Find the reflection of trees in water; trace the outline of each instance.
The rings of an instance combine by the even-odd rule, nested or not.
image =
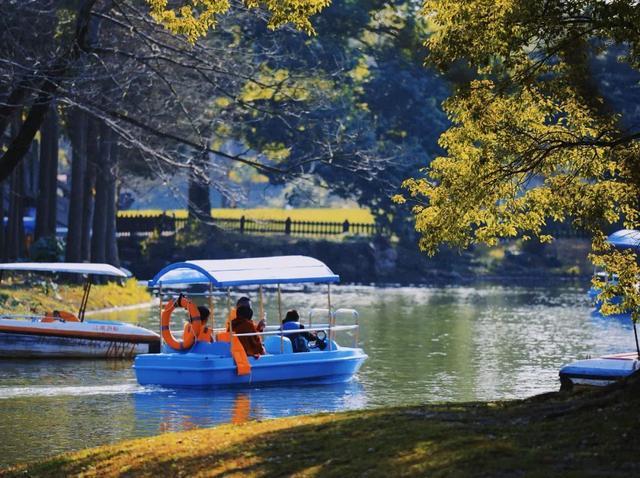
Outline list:
[[[472,345],[473,327],[476,311],[454,294],[441,295],[433,288],[429,294],[416,288],[419,297],[417,302],[412,294],[391,292],[390,294],[378,293],[372,307],[361,315],[363,347],[370,357],[362,373],[364,381],[384,382],[386,391],[377,404],[387,402],[398,403],[470,398],[470,386],[473,382],[468,365],[474,353]]]

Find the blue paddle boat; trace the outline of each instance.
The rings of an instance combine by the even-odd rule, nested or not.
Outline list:
[[[592,286],[588,294],[595,307],[592,317],[598,317],[615,318],[631,324],[633,328],[636,345],[636,352],[623,353],[576,361],[561,368],[559,373],[561,385],[561,389],[571,389],[574,385],[587,386],[605,386],[628,377],[640,369],[640,347],[635,323],[631,322],[631,315],[628,310],[620,314],[603,316],[600,311],[603,304],[599,297],[601,291],[600,287]],[[615,232],[608,236],[607,241],[615,248],[621,250],[631,250],[640,254],[640,231],[624,229]],[[616,285],[618,278],[603,271],[596,270],[593,277],[599,282],[610,285]],[[612,305],[618,305],[622,303],[623,297],[614,295],[608,302]]]
[[[640,362],[638,352],[625,353],[608,355],[597,358],[576,361],[561,368],[560,373],[561,389],[570,389],[574,386],[605,386],[617,381],[627,378],[640,368]]]
[[[231,307],[230,288],[237,286],[259,286],[260,318],[264,318],[263,286],[277,286],[279,319],[282,319],[281,284],[327,284],[328,307],[324,309],[311,309],[304,331],[315,334],[316,340],[309,342],[307,351],[294,352],[295,337],[300,335],[300,329],[288,330],[279,324],[254,333],[235,333],[227,328],[213,329],[213,341],[196,341],[183,351],[168,347],[174,339],[168,337],[168,320],[163,319],[163,343],[162,353],[136,357],[134,365],[136,377],[140,384],[168,387],[228,387],[261,384],[300,382],[314,384],[339,383],[351,380],[368,356],[357,346],[358,314],[354,309],[334,309],[331,305],[331,284],[340,280],[323,262],[310,257],[300,256],[271,257],[219,260],[195,260],[171,264],[160,271],[149,283],[149,287],[157,287],[161,298],[163,289],[196,285],[208,285],[210,298],[214,288],[226,290],[228,295],[229,317],[236,312]],[[245,336],[261,336],[266,353],[256,358],[247,355],[239,345],[239,338]],[[354,347],[343,347],[335,341],[337,331],[350,331],[354,337]],[[356,323],[348,325],[337,325],[337,319],[349,315]],[[325,323],[313,323],[312,318],[322,316]],[[167,314],[167,304],[162,313]]]

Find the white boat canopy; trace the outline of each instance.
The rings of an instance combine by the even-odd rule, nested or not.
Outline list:
[[[243,285],[281,284],[290,283],[330,283],[339,281],[339,276],[335,274],[322,261],[306,256],[274,256],[268,257],[216,260],[196,260],[174,263],[165,267],[148,283],[150,287],[157,285],[197,284],[210,283],[217,287],[225,287]]]
[[[0,271],[10,271],[64,273],[69,273],[95,275],[120,277],[124,278],[129,277],[125,272],[109,264],[99,263],[52,263],[21,262],[17,263],[0,263]]]
[[[608,242],[617,248],[622,249],[633,249],[640,252],[640,231],[634,230],[623,229],[615,232],[608,236]]]

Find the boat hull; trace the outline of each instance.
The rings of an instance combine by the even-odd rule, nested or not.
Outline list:
[[[628,377],[640,369],[640,364],[637,353],[628,353],[605,356],[598,358],[577,361],[562,367],[559,373],[561,382],[563,388],[567,388],[575,385],[586,386],[605,386]]]
[[[139,383],[143,385],[155,385],[180,388],[232,387],[283,382],[305,382],[317,384],[338,383],[349,381],[362,365],[367,356],[361,349],[341,347],[335,350],[318,351],[299,353],[265,355],[257,359],[250,356],[251,374],[239,376],[233,359],[227,356],[190,353],[149,354],[137,357],[134,364],[135,373]]]
[[[160,343],[158,335],[144,328],[125,323],[106,321],[62,322],[47,322],[6,319],[0,319],[0,358],[132,358],[139,354],[153,353],[159,351]]]

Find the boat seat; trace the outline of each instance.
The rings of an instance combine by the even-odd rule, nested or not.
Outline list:
[[[191,352],[196,353],[212,355],[227,356],[231,356],[231,348],[229,342],[214,342],[210,343],[204,342],[198,342],[192,347]]]
[[[288,337],[283,337],[283,352],[281,352],[281,337],[276,335],[266,336],[264,343],[265,349],[268,355],[269,354],[293,353],[293,349],[291,341]]]
[[[57,321],[56,320],[64,322],[81,322],[76,315],[72,313],[67,311],[58,310],[49,311],[45,312],[44,316],[40,321],[45,323]]]
[[[162,344],[161,352],[166,354],[179,353],[177,354],[196,353],[206,355],[231,356],[230,342],[215,342],[211,343],[203,342],[196,342],[192,348],[179,351],[174,350],[166,344]]]

